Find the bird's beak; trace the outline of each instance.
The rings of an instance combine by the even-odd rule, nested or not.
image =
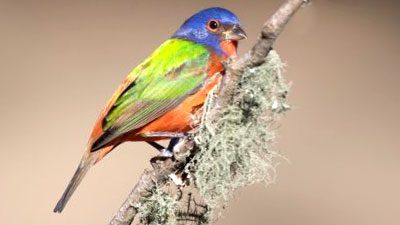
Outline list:
[[[225,38],[225,40],[234,40],[239,41],[237,40],[247,39],[247,36],[244,30],[238,25],[235,25],[231,27],[224,32]]]

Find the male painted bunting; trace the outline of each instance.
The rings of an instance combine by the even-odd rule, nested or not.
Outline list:
[[[236,15],[226,9],[214,7],[203,10],[195,14],[185,21],[177,31],[129,74],[125,80],[118,88],[112,96],[101,113],[90,136],[86,150],[76,171],[62,196],[55,207],[53,212],[61,212],[78,185],[91,166],[100,160],[118,145],[126,141],[145,141],[155,147],[160,146],[154,141],[172,138],[177,134],[187,132],[193,129],[193,116],[203,105],[208,92],[217,84],[221,76],[216,74],[223,73],[224,69],[223,62],[236,54],[238,41],[247,36],[240,26],[240,22]]]

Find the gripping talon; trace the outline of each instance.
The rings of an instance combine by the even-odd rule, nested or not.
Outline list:
[[[159,144],[155,142],[146,142],[148,143],[157,149],[160,153],[156,156],[150,159],[150,163],[152,164],[153,168],[156,168],[157,166],[157,161],[162,161],[173,158],[172,159],[174,160],[174,154],[173,150],[175,146],[179,143],[179,138],[172,138],[167,148],[166,148]]]

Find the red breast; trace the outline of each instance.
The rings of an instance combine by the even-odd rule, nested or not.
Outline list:
[[[116,139],[106,147],[100,150],[101,152],[98,159],[99,160],[112,150],[114,146],[116,146],[125,141],[154,141],[163,139],[165,138],[150,138],[144,137],[144,133],[155,132],[187,132],[193,129],[193,116],[203,105],[209,91],[213,89],[218,83],[221,77],[216,75],[224,70],[224,66],[221,62],[226,60],[230,57],[236,56],[237,42],[233,41],[226,41],[220,44],[224,50],[226,55],[222,57],[215,54],[212,54],[209,61],[209,70],[207,83],[196,93],[185,99],[182,103],[172,110],[161,116],[155,120],[140,128],[127,133],[124,135]],[[97,122],[90,138],[89,144],[102,134],[101,122]],[[101,115],[98,121],[102,121],[104,117],[104,112],[107,112],[107,106]]]

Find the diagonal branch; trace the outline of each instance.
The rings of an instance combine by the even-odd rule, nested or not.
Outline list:
[[[266,57],[272,48],[273,44],[287,23],[303,4],[307,3],[307,0],[286,0],[280,7],[267,21],[262,28],[261,33],[256,43],[246,55],[227,65],[227,71],[222,86],[218,95],[218,103],[211,109],[211,113],[207,115],[212,118],[219,118],[218,115],[221,109],[235,101],[234,94],[241,76],[245,68],[254,68],[260,65],[264,62]],[[167,160],[159,163],[157,168],[153,170],[144,172],[135,186],[127,198],[111,221],[109,225],[130,225],[138,212],[137,207],[142,199],[152,195],[151,191],[158,185],[162,185],[168,182],[170,178],[167,176],[177,171],[182,171],[186,164],[195,153],[192,151],[194,143],[192,138],[186,138],[179,147],[179,151],[175,152],[175,160]]]
[[[264,25],[262,29],[261,33],[257,42],[250,51],[251,57],[246,63],[246,66],[253,67],[258,65],[262,63],[270,50],[273,44],[284,28],[287,23],[302,5],[309,2],[309,0],[288,0],[283,4],[282,4],[278,10],[272,15]]]

